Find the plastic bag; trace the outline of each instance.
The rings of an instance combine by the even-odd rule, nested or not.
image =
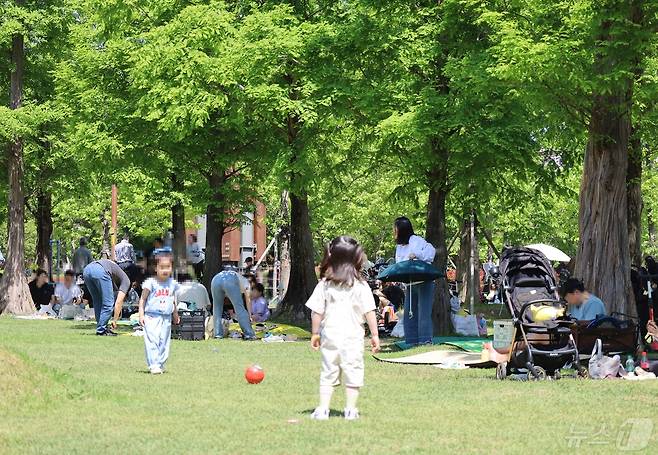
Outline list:
[[[589,362],[589,376],[593,379],[615,378],[619,375],[620,369],[622,369],[620,357],[618,354],[613,357],[604,356],[602,352],[602,343],[601,339],[597,339]]]

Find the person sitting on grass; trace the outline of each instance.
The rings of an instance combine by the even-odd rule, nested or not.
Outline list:
[[[178,292],[176,293],[177,302],[187,304],[189,310],[201,310],[208,312],[211,304],[210,302],[209,295],[205,287],[197,281],[194,281],[189,274],[179,274],[178,277],[180,283]]]
[[[563,296],[569,306],[569,312],[576,320],[590,321],[607,314],[604,304],[598,297],[585,290],[583,283],[579,280],[575,278],[569,278],[565,283],[563,289]]]
[[[35,305],[37,310],[41,310],[41,306],[47,306],[51,304],[54,290],[49,281],[48,273],[42,269],[37,269],[35,278],[28,285],[32,299]]]
[[[253,322],[260,323],[264,322],[269,319],[270,315],[270,311],[266,300],[264,297],[264,287],[262,283],[256,283],[252,285],[251,293],[252,309],[252,318]]]
[[[79,286],[74,282],[75,276],[75,272],[72,270],[67,270],[64,275],[64,282],[59,283],[55,286],[54,295],[53,297],[55,302],[53,307],[57,313],[61,307],[65,305],[79,305],[84,309],[84,304],[82,300],[82,292]]]
[[[343,416],[347,420],[355,420],[360,418],[356,405],[360,389],[364,384],[364,340],[365,334],[363,324],[367,322],[371,335],[371,347],[373,353],[377,353],[380,347],[375,310],[375,301],[370,288],[361,276],[361,270],[365,257],[362,247],[353,238],[342,236],[336,238],[327,246],[320,270],[322,279],[305,305],[312,311],[312,327],[311,348],[321,352],[322,364],[320,379],[320,402],[310,417],[315,420],[328,420],[330,402],[335,387],[340,384],[342,375],[346,389],[346,405]]]
[[[162,374],[165,369],[165,365],[169,355],[171,336],[172,316],[174,324],[180,323],[180,317],[176,308],[176,293],[178,289],[178,283],[172,278],[173,258],[169,253],[156,254],[156,275],[144,281],[142,288],[142,295],[139,302],[139,323],[144,329],[144,340],[147,365],[151,374]]]

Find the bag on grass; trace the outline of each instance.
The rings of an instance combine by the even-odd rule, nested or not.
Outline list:
[[[479,337],[479,329],[476,316],[474,315],[462,316],[453,314],[452,319],[453,325],[456,333],[463,336],[468,336]]]
[[[615,378],[619,375],[620,369],[622,369],[620,356],[616,355],[612,357],[604,356],[602,352],[602,343],[601,339],[597,339],[589,362],[589,374],[590,378],[595,379]]]

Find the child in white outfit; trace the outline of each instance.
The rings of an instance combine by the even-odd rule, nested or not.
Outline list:
[[[175,324],[179,324],[179,316],[176,310],[176,300],[175,295],[180,285],[171,277],[172,273],[173,260],[170,254],[162,253],[156,256],[156,276],[145,280],[142,286],[143,290],[139,303],[139,320],[144,329],[144,337],[147,366],[152,374],[160,374],[164,372],[165,364],[168,358],[170,345],[172,316]]]
[[[374,298],[369,286],[362,280],[360,271],[365,259],[365,255],[360,245],[353,238],[342,236],[335,239],[328,245],[321,267],[322,280],[318,284],[306,305],[312,312],[312,348],[321,352],[322,360],[322,367],[320,379],[320,402],[311,417],[317,420],[328,420],[330,401],[335,387],[341,383],[341,374],[346,390],[346,406],[344,415],[347,420],[354,420],[360,418],[356,405],[360,389],[364,383],[364,323],[367,322],[370,329],[372,352],[377,353],[380,347],[379,341]]]

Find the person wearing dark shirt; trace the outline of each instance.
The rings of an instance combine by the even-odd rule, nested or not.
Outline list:
[[[50,285],[48,275],[46,271],[40,268],[36,273],[36,278],[29,283],[29,288],[32,299],[38,311],[42,305],[50,305],[54,291],[53,287]]]
[[[130,280],[126,273],[115,263],[106,259],[101,259],[90,264],[85,268],[83,273],[84,281],[92,297],[94,310],[97,322],[96,335],[103,336],[116,336],[116,333],[111,330],[116,328],[116,323],[121,316],[123,301],[131,286]],[[109,322],[111,329],[107,327]]]
[[[404,300],[405,296],[404,291],[398,286],[394,284],[390,283],[383,283],[383,287],[382,292],[385,296],[391,303],[396,311],[404,304]]]

